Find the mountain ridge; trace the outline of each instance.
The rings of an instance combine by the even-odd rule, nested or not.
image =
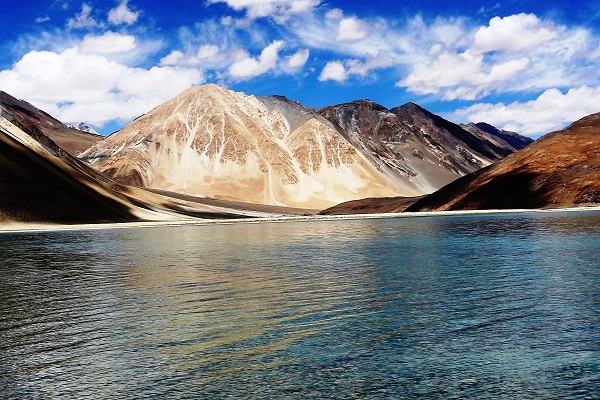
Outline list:
[[[30,103],[26,101],[18,99],[5,92],[0,91],[0,111],[4,117],[18,124],[27,124],[35,127],[48,139],[54,142],[71,155],[76,156],[89,148],[95,143],[103,139],[100,135],[82,131],[69,127],[46,112],[34,106]]]

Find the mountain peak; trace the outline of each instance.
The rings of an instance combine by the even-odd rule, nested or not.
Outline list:
[[[70,128],[89,133],[97,135],[100,135],[95,130],[84,122],[80,122],[79,124],[69,124],[71,123],[65,124],[65,125]]]

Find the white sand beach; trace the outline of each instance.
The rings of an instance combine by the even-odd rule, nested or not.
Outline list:
[[[113,223],[83,224],[59,224],[35,222],[24,222],[0,221],[0,232],[21,232],[83,230],[108,229],[118,229],[173,226],[208,225],[220,224],[221,225],[247,223],[270,223],[312,221],[345,220],[370,219],[398,218],[432,217],[443,216],[488,214],[533,213],[575,212],[590,211],[600,211],[600,206],[579,207],[555,209],[518,209],[484,210],[444,211],[401,213],[357,214],[337,215],[275,216],[260,218],[225,219],[187,219],[163,221],[148,221]]]

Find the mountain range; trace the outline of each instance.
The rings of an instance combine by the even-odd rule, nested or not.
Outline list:
[[[193,195],[268,205],[320,209],[348,200],[396,195],[417,196],[430,193],[461,176],[477,170],[500,159],[521,147],[510,144],[499,136],[482,131],[476,135],[425,110],[412,103],[390,110],[367,100],[313,110],[280,96],[256,97],[234,92],[215,85],[206,85],[192,88],[135,120],[120,131],[97,143],[81,155],[82,159],[104,174],[120,183]]]
[[[567,208],[600,204],[600,112],[580,119],[563,130],[549,133],[524,149],[495,164],[458,179],[407,208],[407,211],[499,209]]]
[[[597,149],[598,115],[591,116],[537,141],[483,123],[456,125],[412,103],[390,109],[366,99],[312,110],[281,96],[255,97],[211,85],[191,88],[107,137],[82,131],[86,126],[69,127],[28,103],[0,91],[0,220],[63,222],[83,222],[252,217],[315,213],[346,213],[524,207],[559,207],[600,203],[597,189],[599,161]]]

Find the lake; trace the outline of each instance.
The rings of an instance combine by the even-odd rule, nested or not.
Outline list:
[[[0,399],[188,399],[192,398],[319,399],[441,399],[464,398],[491,399],[600,399],[600,212],[594,211],[548,213],[522,213],[116,229],[15,233],[0,233]]]

